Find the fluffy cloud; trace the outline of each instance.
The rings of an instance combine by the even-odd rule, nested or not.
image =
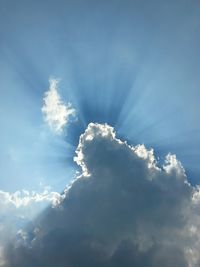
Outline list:
[[[54,209],[50,208],[37,218],[32,225],[21,231],[7,248],[4,257],[6,267],[46,267],[119,267],[123,266],[152,267],[198,267],[200,263],[199,255],[200,241],[199,229],[200,223],[200,197],[199,188],[192,187],[188,182],[183,167],[174,155],[167,155],[165,162],[162,167],[158,167],[153,150],[148,150],[142,145],[133,147],[116,138],[114,130],[111,126],[91,123],[81,137],[76,153],[75,161],[81,167],[82,172],[65,191],[65,196],[59,205]]]
[[[58,193],[50,191],[50,188],[46,187],[42,193],[32,191],[32,192],[25,190],[21,191],[17,191],[14,193],[7,192],[0,190],[0,267],[3,263],[3,248],[6,242],[10,240],[17,234],[18,238],[23,232],[20,227],[24,227],[24,225],[28,223],[45,208],[50,204],[54,209],[62,200],[64,196]]]
[[[44,102],[42,109],[44,116],[45,121],[46,121],[52,130],[56,133],[61,133],[68,122],[70,117],[75,115],[76,114],[75,110],[72,106],[71,103],[65,104],[63,103],[59,94],[58,93],[57,89],[58,81],[55,79],[50,79],[50,86],[49,90],[45,93]]]

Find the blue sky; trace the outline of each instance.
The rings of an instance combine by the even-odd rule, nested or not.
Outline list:
[[[200,6],[198,1],[123,1],[48,1],[2,1],[0,5],[0,46],[1,96],[0,100],[1,114],[0,122],[1,126],[0,155],[1,176],[0,185],[3,190],[14,190],[24,188],[36,189],[39,182],[52,185],[61,191],[71,174],[72,158],[81,132],[83,132],[89,122],[106,122],[114,126],[119,136],[133,144],[142,143],[155,149],[160,157],[169,152],[175,153],[182,162],[192,181],[199,183],[199,166],[200,124],[199,119],[200,79],[199,72],[200,22],[199,18]],[[54,136],[44,124],[41,109],[44,92],[48,89],[50,76],[60,79],[59,90],[63,99],[72,103],[78,112],[79,122],[71,124],[66,134],[60,137]]]
[[[0,0],[0,7],[0,198],[0,266],[7,267],[55,266],[66,267],[62,260],[66,255],[65,246],[70,263],[69,267],[80,267],[79,258],[88,267],[88,258],[93,267],[102,266],[98,257],[90,258],[90,255],[101,255],[104,263],[103,267],[117,267],[121,256],[126,255],[125,266],[133,266],[139,261],[141,266],[157,267],[161,266],[194,267],[199,266],[200,235],[198,230],[200,218],[200,164],[200,122],[199,118],[200,110],[200,2],[196,0],[154,0],[150,1],[140,0],[74,1]],[[61,259],[60,266],[49,259],[39,257],[41,241],[44,245],[43,255],[54,255],[49,244],[55,245],[55,258]],[[26,248],[30,249],[35,262],[28,258]],[[102,243],[110,254],[105,256]],[[156,255],[161,255],[161,262],[157,259],[155,264]],[[170,263],[165,259],[174,254]],[[75,252],[71,254],[71,244]],[[129,203],[134,203],[134,210]],[[83,249],[85,258],[80,253]]]

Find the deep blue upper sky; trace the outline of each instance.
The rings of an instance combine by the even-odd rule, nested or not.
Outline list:
[[[162,157],[169,152],[175,153],[182,163],[192,182],[199,183],[200,171],[199,163],[200,155],[199,149],[200,145],[200,74],[200,2],[187,0],[119,1],[32,1],[24,0],[19,1],[1,0],[0,5],[0,113],[1,138],[0,143],[0,188],[4,190],[37,189],[40,183],[49,185],[61,191],[73,175],[72,160],[79,136],[84,130],[89,122],[106,122],[115,127],[118,136],[132,144],[142,143],[155,149],[157,156]],[[78,112],[78,121],[71,123],[64,136],[55,136],[43,122],[41,111],[44,92],[48,89],[50,76],[60,78],[59,91],[63,99],[71,102]]]

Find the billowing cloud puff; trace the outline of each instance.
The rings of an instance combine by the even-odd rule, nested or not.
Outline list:
[[[200,241],[199,228],[200,224],[199,209],[200,199],[199,188],[194,188],[188,183],[186,175],[181,164],[174,155],[168,155],[163,166],[159,168],[153,150],[147,150],[143,144],[133,147],[116,138],[113,128],[109,126],[91,123],[81,137],[77,148],[75,160],[82,170],[82,174],[77,177],[65,192],[65,196],[60,204],[55,209],[49,208],[36,219],[33,224],[20,232],[14,241],[6,248],[4,258],[6,267],[56,267],[134,267],[174,267],[198,267],[200,263],[199,255]]]
[[[23,232],[20,227],[24,227],[24,225],[32,220],[36,216],[44,209],[49,205],[56,207],[62,201],[63,195],[56,192],[50,191],[50,188],[46,187],[43,192],[26,191],[28,190],[17,191],[13,193],[7,192],[0,190],[0,266],[1,266],[3,251],[3,247],[6,242],[12,239],[12,238],[17,232],[17,236],[18,235]]]
[[[50,79],[50,86],[49,90],[45,93],[44,102],[42,109],[44,116],[45,121],[46,121],[52,130],[56,133],[61,133],[68,122],[71,116],[75,116],[76,112],[74,108],[72,107],[71,103],[65,104],[63,103],[59,94],[57,90],[58,81],[55,79]]]

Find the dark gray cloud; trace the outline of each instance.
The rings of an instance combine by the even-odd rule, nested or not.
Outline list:
[[[174,155],[168,155],[164,165],[159,168],[152,150],[148,150],[142,145],[132,147],[116,138],[113,128],[106,125],[95,124],[91,123],[80,138],[75,160],[81,168],[82,172],[65,191],[65,198],[59,206],[47,210],[22,232],[23,234],[11,243],[5,251],[6,267],[89,267],[119,267],[123,266],[152,267],[195,267],[199,266],[199,235],[198,231],[200,195],[198,189],[193,187],[188,183],[183,167]]]

